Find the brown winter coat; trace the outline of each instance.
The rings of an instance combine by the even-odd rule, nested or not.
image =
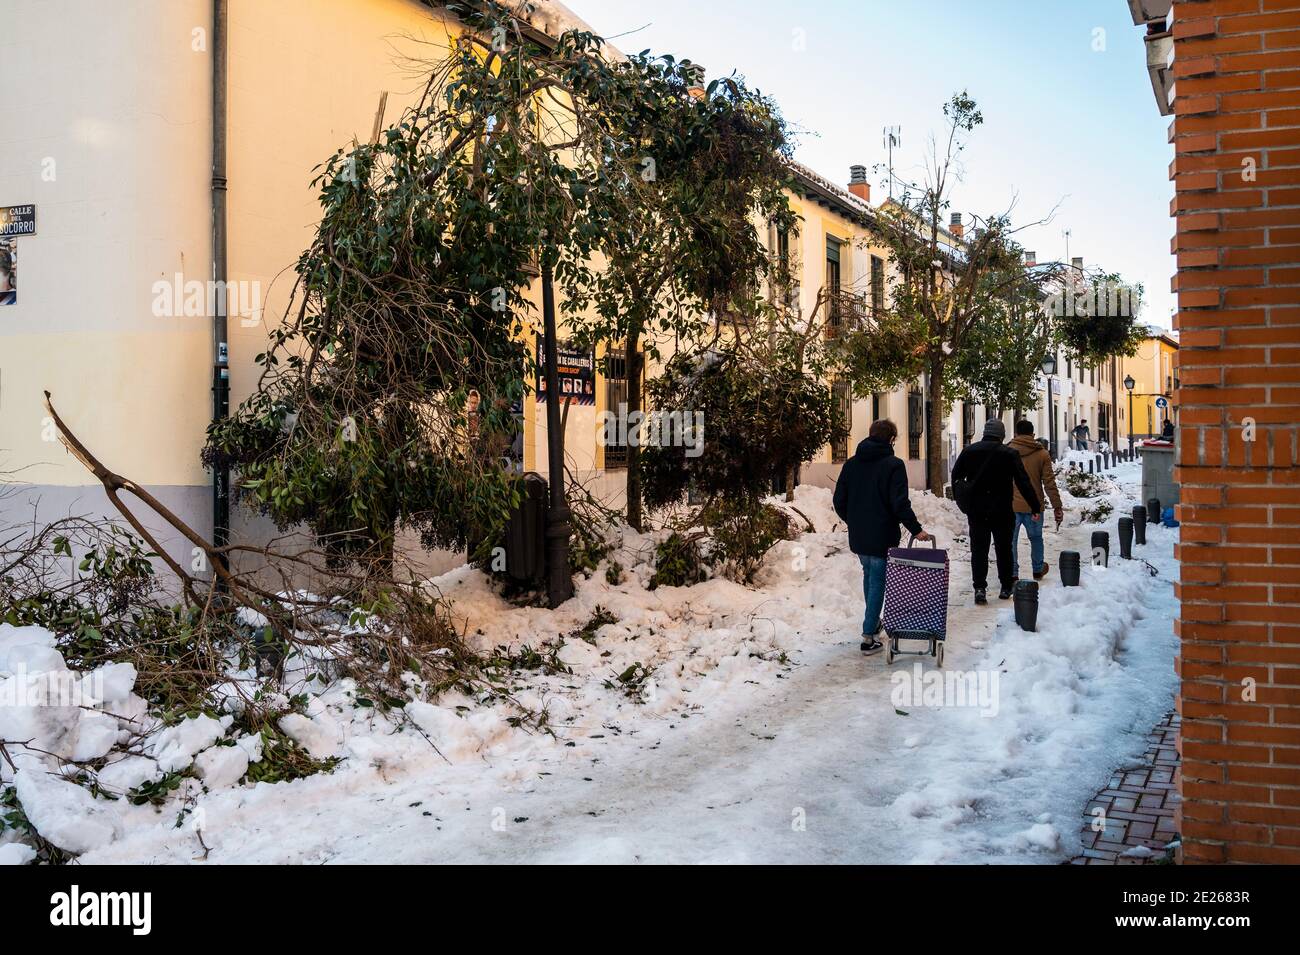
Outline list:
[[[1030,482],[1042,502],[1050,501],[1053,510],[1061,510],[1062,506],[1049,453],[1034,437],[1027,435],[1017,435],[1009,442],[1009,446],[1017,451],[1029,477]],[[1030,509],[1019,489],[1013,489],[1013,510],[1019,513],[1029,513]]]

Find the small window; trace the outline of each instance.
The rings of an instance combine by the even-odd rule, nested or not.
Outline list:
[[[628,396],[628,388],[625,351],[620,347],[608,352],[605,357],[605,409],[616,416],[625,410]],[[621,469],[627,467],[627,446],[624,440],[618,443],[607,442],[604,447],[604,465],[606,469]],[[616,429],[616,434],[621,434],[625,429]]]
[[[908,444],[909,458],[918,461],[921,457],[921,443],[924,432],[924,399],[920,388],[913,385],[908,394]]]
[[[841,284],[840,241],[827,235],[826,251],[825,290],[828,297],[827,334],[831,336],[837,334],[842,320],[839,298]]]
[[[851,390],[847,381],[838,379],[832,383],[833,400],[838,411],[840,421],[844,429],[844,434],[832,443],[832,462],[842,462],[847,460],[848,454],[849,433],[852,427],[852,409]]]
[[[872,255],[870,265],[870,276],[873,313],[878,316],[882,314],[885,308],[885,286],[884,263],[882,258]]]

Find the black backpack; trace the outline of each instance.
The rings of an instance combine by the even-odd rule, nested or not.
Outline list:
[[[991,451],[988,457],[974,478],[963,477],[953,481],[952,486],[954,500],[961,511],[966,514],[970,514],[975,490],[996,455],[997,451]]]

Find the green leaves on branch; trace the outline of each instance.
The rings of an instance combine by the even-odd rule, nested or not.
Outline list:
[[[643,449],[644,501],[653,509],[679,502],[691,486],[706,497],[757,496],[768,493],[774,479],[782,478],[843,432],[828,386],[789,364],[754,365],[742,355],[712,352],[701,355],[683,353],[673,358],[650,387],[653,406],[662,411],[680,411],[688,421],[698,413],[704,424],[703,454],[688,456],[686,446],[660,445]]]

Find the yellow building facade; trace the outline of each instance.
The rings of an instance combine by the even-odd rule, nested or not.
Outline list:
[[[1169,333],[1157,328],[1152,328],[1134,356],[1122,358],[1122,377],[1131,377],[1135,383],[1130,396],[1121,392],[1120,400],[1124,403],[1132,436],[1136,440],[1159,435],[1166,420],[1173,420],[1177,425],[1178,343]],[[1128,412],[1129,398],[1132,410]]]
[[[199,459],[213,405],[214,331],[207,287],[214,274],[214,193],[224,194],[228,284],[235,297],[227,320],[227,356],[231,410],[255,389],[268,334],[287,306],[296,258],[311,240],[320,211],[312,171],[336,150],[370,138],[377,124],[395,121],[420,91],[418,63],[445,48],[463,26],[451,13],[419,0],[226,0],[226,171],[218,185],[213,175],[215,0],[147,0],[122,8],[92,0],[9,0],[0,7],[0,53],[6,65],[5,121],[0,123],[0,206],[35,205],[36,232],[15,239],[21,269],[17,303],[0,307],[0,472],[6,475],[5,517],[115,516],[97,481],[58,444],[42,405],[47,389],[65,421],[109,467],[139,482],[205,537],[213,532],[213,481]],[[801,221],[793,237],[801,303],[809,310],[824,286],[877,302],[888,284],[886,253],[868,238],[872,207],[861,166],[843,186],[799,166],[791,201]],[[850,427],[847,440],[823,449],[801,472],[801,480],[828,485],[876,417],[893,418],[912,485],[925,486],[923,380],[892,393],[856,398],[835,381]],[[592,403],[571,406],[566,429],[567,465],[612,505],[620,506],[623,480],[619,450],[602,442],[601,411],[614,410],[627,385],[597,361]],[[545,407],[530,395],[522,409],[522,467],[546,473]],[[535,26],[549,32],[585,25],[556,2],[541,6]],[[231,527],[235,537],[264,537],[270,529],[236,508]],[[178,559],[189,560],[191,548],[156,524],[161,541]]]

